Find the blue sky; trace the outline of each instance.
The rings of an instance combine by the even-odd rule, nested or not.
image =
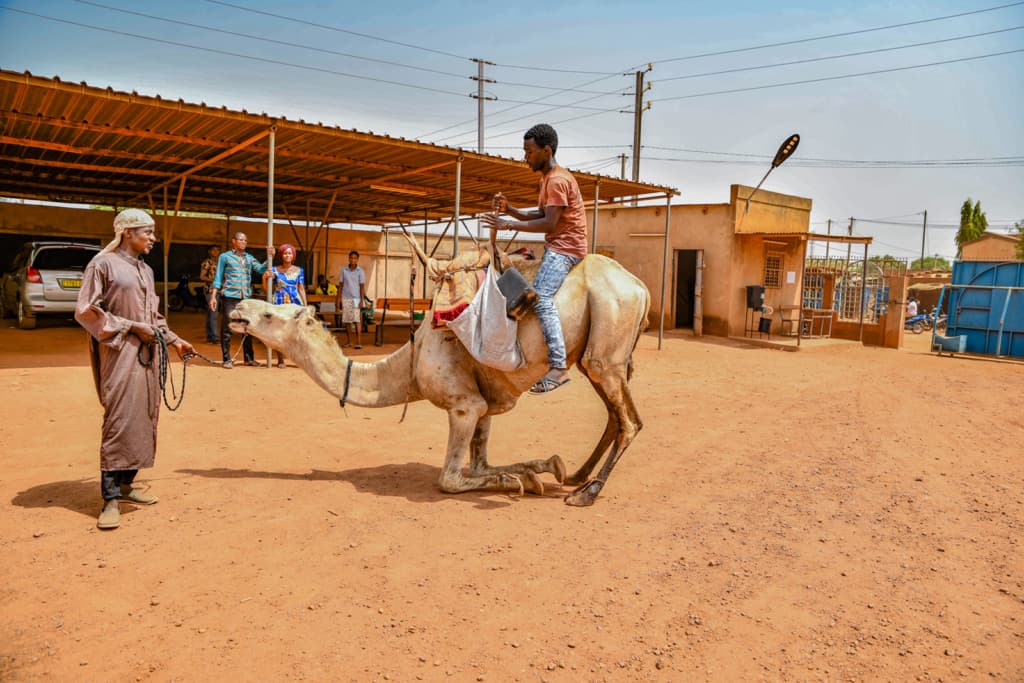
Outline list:
[[[965,197],[980,199],[992,226],[1008,226],[1024,215],[1024,52],[849,78],[834,77],[1024,50],[1024,3],[978,13],[1012,2],[730,2],[551,3],[523,12],[514,7],[492,8],[477,2],[291,2],[183,0],[173,3],[144,0],[0,0],[0,59],[3,68],[87,83],[460,146],[476,149],[476,109],[473,56],[489,60],[487,94],[486,151],[517,157],[523,129],[540,120],[556,124],[561,140],[559,159],[564,165],[618,174],[617,154],[631,153],[633,116],[617,111],[631,108],[634,77],[620,74],[653,61],[643,131],[641,179],[680,188],[682,203],[727,202],[730,183],[756,184],[776,147],[792,131],[803,136],[797,155],[769,177],[764,188],[813,198],[812,229],[824,232],[827,218],[843,230],[853,215],[855,233],[875,236],[874,252],[910,257],[921,251],[920,211],[929,211],[927,252],[951,256],[959,207]],[[903,168],[893,162],[943,161],[937,166]],[[815,79],[831,80],[778,87],[764,86]],[[802,40],[806,42],[759,49],[744,48]],[[201,25],[218,31],[170,23],[159,18]],[[865,30],[910,22],[924,22],[883,30]],[[922,21],[967,12],[977,13],[936,21]],[[706,93],[747,88],[760,89],[710,95]]]

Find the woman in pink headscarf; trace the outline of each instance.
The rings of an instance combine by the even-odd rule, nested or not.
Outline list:
[[[274,280],[274,303],[279,304],[291,303],[303,306],[307,305],[305,289],[304,273],[303,269],[295,264],[296,248],[292,245],[286,243],[279,246],[277,253],[278,264],[264,274],[264,289],[267,289],[270,277]],[[277,352],[277,368],[285,368],[284,357],[282,352]]]

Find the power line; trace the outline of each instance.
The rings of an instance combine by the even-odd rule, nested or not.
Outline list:
[[[538,104],[560,93],[554,93],[551,95],[547,95],[494,112],[491,116],[499,116],[504,113],[532,104]],[[416,137],[416,139],[426,138],[441,132],[466,125],[475,121],[477,119],[469,119]],[[453,138],[462,137],[474,131],[466,131],[453,134],[434,140],[435,143]],[[595,95],[575,101],[571,104],[579,104],[597,99],[606,95]],[[612,76],[605,76],[579,85],[578,87],[584,87],[607,79]],[[500,125],[527,118],[523,116],[504,121],[497,124]],[[529,115],[537,116],[560,107],[554,107]]]
[[[715,91],[668,97],[651,100],[655,102],[665,102],[716,95],[754,91],[796,85],[838,80],[869,75],[874,75],[904,71],[935,66],[972,61],[1023,52],[1024,48],[1012,50],[921,64],[862,72],[810,79]]]
[[[437,49],[412,44],[349,30],[334,26],[319,23],[248,7],[223,0],[206,0],[207,2],[240,10],[317,28],[323,29],[387,43],[413,49],[458,59],[471,60],[471,58]]]
[[[464,74],[451,72],[382,59],[363,56],[345,52],[312,46],[260,36],[189,22],[167,18],[103,4],[89,0],[72,0],[77,3],[172,24],[184,26],[259,41],[344,57],[421,71],[465,79],[469,78]]]
[[[933,45],[1002,33],[1024,29],[1024,25],[1014,27],[929,41],[848,53],[768,64],[677,76],[657,79],[657,83],[703,77],[767,69],[812,63],[851,57],[860,56]]]
[[[142,40],[160,43],[177,47],[182,47],[255,61],[350,78],[387,84],[460,97],[467,97],[466,94],[442,89],[338,71],[314,66],[300,64],[191,44],[121,31],[115,29],[88,24],[50,16],[15,8],[0,6],[0,10],[4,10],[37,17],[52,21]]]
[[[885,169],[940,168],[974,167],[987,168],[1024,167],[1024,157],[1011,161],[955,161],[922,163],[893,161],[856,163],[839,160],[814,160],[792,159],[787,162],[787,166],[809,168],[854,169],[880,170]],[[644,157],[652,161],[677,162],[686,163],[720,165],[762,165],[764,161],[755,159],[711,159],[668,157]]]
[[[793,160],[803,162],[808,161],[851,164],[923,164],[973,162],[1019,162],[1024,161],[1024,155],[1013,155],[1002,157],[978,157],[943,159],[907,160],[874,160],[836,159],[809,157],[798,157]],[[669,151],[754,158],[755,159],[772,159],[773,155],[713,151],[686,148],[651,145],[644,145],[643,149],[654,149],[664,151]]]
[[[843,37],[933,22],[994,11],[1024,4],[1024,1],[948,15],[872,28],[786,41],[713,52],[697,54],[654,61],[653,64],[663,64],[672,62],[758,50]]]

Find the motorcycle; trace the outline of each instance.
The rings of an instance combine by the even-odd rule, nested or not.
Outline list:
[[[169,293],[168,304],[169,310],[177,312],[181,311],[187,306],[199,311],[204,311],[208,309],[208,302],[205,285],[201,284],[193,293],[190,283],[190,276],[184,273],[180,278],[177,286]]]
[[[906,331],[910,331],[915,334],[921,334],[929,323],[926,322],[929,314],[923,313],[919,314],[905,319],[904,328]]]

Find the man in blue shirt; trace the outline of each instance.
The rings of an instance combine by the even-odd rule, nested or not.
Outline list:
[[[347,342],[342,346],[347,347],[352,346],[351,329],[355,328],[356,338],[355,349],[361,349],[361,325],[360,314],[365,295],[365,288],[366,278],[363,269],[358,265],[359,253],[353,250],[349,254],[349,263],[347,267],[341,269],[339,276],[340,289],[339,298],[336,302],[336,309],[339,303],[342,313],[342,321],[346,328],[346,334]]]
[[[235,232],[232,239],[233,250],[221,254],[218,260],[211,295],[210,308],[214,311],[218,311],[218,295],[220,299],[221,316],[220,323],[222,358],[224,368],[233,368],[233,362],[230,355],[230,347],[232,334],[228,324],[231,313],[241,300],[252,297],[252,274],[264,274],[272,261],[275,249],[271,244],[267,248],[267,263],[261,263],[245,251],[247,244],[247,235],[242,232]],[[247,334],[243,341],[243,356],[246,365],[255,366],[262,365],[254,359],[252,339]]]

